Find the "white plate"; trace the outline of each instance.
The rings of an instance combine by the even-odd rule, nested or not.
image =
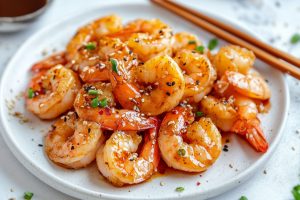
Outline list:
[[[40,59],[42,50],[62,49],[75,32],[77,28],[93,19],[113,13],[120,15],[126,21],[138,18],[159,18],[172,26],[175,31],[187,31],[199,35],[200,39],[206,42],[213,37],[186,21],[162,9],[144,2],[137,4],[123,4],[104,6],[83,12],[73,17],[49,26],[36,34],[23,44],[7,66],[1,81],[1,111],[1,124],[3,129],[2,133],[5,140],[11,150],[21,163],[32,173],[43,181],[56,189],[75,197],[83,199],[99,199],[100,197],[110,199],[171,199],[187,197],[198,199],[205,199],[222,193],[238,185],[254,174],[263,166],[274,151],[281,137],[287,114],[289,102],[288,88],[283,75],[260,61],[256,61],[257,68],[269,82],[272,92],[271,102],[272,106],[271,110],[267,115],[261,116],[262,125],[270,145],[268,152],[264,154],[257,153],[242,139],[235,135],[229,135],[230,142],[229,147],[229,152],[223,152],[217,162],[199,177],[199,174],[173,173],[163,176],[159,176],[139,185],[117,188],[106,182],[98,172],[95,165],[79,170],[67,170],[57,166],[48,160],[39,144],[43,144],[43,137],[50,126],[51,122],[41,121],[30,113],[25,110],[23,100],[16,101],[15,110],[22,113],[33,122],[20,124],[17,118],[10,115],[5,100],[11,100],[25,89],[30,77],[29,69],[33,63]],[[175,192],[175,188],[179,186],[185,187],[185,191],[181,193]],[[165,186],[160,186],[160,182],[164,182]],[[202,183],[197,186],[197,182]]]

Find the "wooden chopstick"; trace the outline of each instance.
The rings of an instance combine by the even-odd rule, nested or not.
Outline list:
[[[185,8],[182,6],[173,2],[164,0],[150,0],[154,3],[184,18],[198,26],[219,37],[231,43],[244,47],[253,51],[256,56],[273,67],[278,69],[293,76],[298,79],[300,79],[300,70],[296,67],[300,67],[300,63],[299,59],[278,50],[258,40],[243,33],[241,37],[240,36],[241,31],[236,31],[232,28],[228,29],[229,25],[224,25],[218,26],[223,22],[213,23],[209,23],[213,20],[206,21],[209,17],[206,16],[205,19],[200,18],[204,14],[199,14],[195,15],[196,11],[192,11],[191,9]],[[275,50],[268,51],[273,48]],[[212,21],[217,21],[216,19]]]

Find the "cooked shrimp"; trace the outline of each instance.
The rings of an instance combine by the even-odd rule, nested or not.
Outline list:
[[[183,95],[185,87],[184,79],[181,71],[176,62],[170,56],[164,55],[166,56],[157,56],[149,60],[143,65],[136,67],[136,78],[135,82],[131,82],[126,79],[126,74],[121,69],[117,72],[113,71],[111,80],[113,87],[115,97],[117,98],[119,102],[124,108],[137,110],[148,115],[158,115],[175,107],[181,99]],[[145,85],[145,87],[141,87],[141,85]]]
[[[42,119],[53,119],[57,117],[61,114],[72,108],[74,100],[78,91],[81,86],[80,82],[76,74],[71,70],[66,68],[61,65],[57,65],[49,70],[42,72],[38,73],[31,81],[29,85],[28,94],[26,97],[26,106],[28,110],[35,114]]]
[[[214,82],[216,79],[216,72],[209,59],[204,55],[188,50],[180,50],[176,55],[174,59],[182,70],[184,71],[185,84],[185,88],[183,98],[188,99],[193,102],[199,102],[204,96],[210,92],[213,87]]]
[[[221,144],[221,136],[217,128],[213,123],[210,118],[204,117],[200,118],[198,121],[194,121],[194,117],[189,107],[177,107],[167,113],[162,122],[159,134],[158,140],[161,156],[168,166],[180,170],[190,172],[201,172],[205,170],[215,162],[221,153],[222,142]]]
[[[42,71],[43,70],[47,70],[59,64],[64,65],[67,63],[65,52],[59,52],[61,53],[52,54],[51,56],[47,57],[44,59],[36,63],[32,66],[31,71],[36,72]]]
[[[109,81],[109,72],[105,65],[107,65],[105,61],[98,51],[100,50],[99,43],[94,42],[89,44],[90,46],[89,48],[85,47],[79,48],[76,55],[71,62],[68,63],[69,67],[73,69],[74,71],[78,73],[82,81],[86,83],[104,81]]]
[[[83,82],[90,82],[109,81],[109,76],[107,68],[106,70],[106,65],[103,59],[99,53],[99,49],[101,45],[98,40],[110,33],[119,32],[122,28],[122,23],[121,18],[115,15],[104,17],[96,20],[91,23],[86,25],[81,28],[71,40],[67,46],[67,58],[73,70],[79,72],[79,75]]]
[[[221,48],[214,58],[214,59],[213,63],[216,68],[218,76],[219,77],[220,77],[227,71],[232,71],[239,72],[243,74],[246,74],[253,65],[255,60],[255,56],[253,52],[244,48],[237,46],[233,45],[229,45]]]
[[[80,28],[73,38],[72,38],[68,44],[66,49],[67,55],[68,60],[71,61],[76,58],[79,49],[83,47],[86,47],[87,44],[91,42],[96,42],[101,36],[120,31],[122,28],[122,21],[120,17],[115,15],[111,15],[96,20]]]
[[[109,72],[107,68],[106,69],[107,63],[107,57],[110,53],[118,51],[117,47],[119,46],[120,41],[102,36],[99,40],[89,43],[85,46],[83,46],[77,50],[77,51],[69,65],[74,71],[78,72],[80,77],[82,81],[87,83],[103,81],[109,81]]]
[[[104,146],[103,144],[99,149],[96,156],[98,168],[104,177],[106,177],[110,182],[116,186],[122,186],[126,184],[135,184],[140,183],[150,178],[156,171],[160,158],[159,154],[159,150],[157,142],[157,132],[156,128],[148,129],[144,136],[144,144],[140,147],[143,138],[135,132],[131,132],[115,131],[111,136],[106,142]],[[137,151],[140,148],[140,152],[138,154]]]
[[[230,71],[226,71],[225,73],[220,80],[216,83],[215,88],[216,91],[223,96],[230,94],[234,91],[251,98],[253,98],[261,100],[266,100],[270,98],[271,94],[268,84],[266,82],[258,72],[249,72],[249,73],[245,75],[238,72]]]
[[[45,151],[49,158],[54,162],[64,167],[78,169],[86,166],[96,159],[96,152],[99,147],[104,140],[101,129],[100,125],[94,122],[85,121],[78,118],[74,112],[69,112],[68,114],[62,117],[58,120],[52,125],[52,129],[46,137],[45,140]]]
[[[109,71],[106,67],[106,64],[101,62],[98,62],[96,65],[92,66],[85,66],[81,71],[80,69],[79,75],[82,81],[86,83],[90,83],[104,81],[109,81]]]
[[[140,60],[144,62],[155,56],[160,55],[172,55],[172,40],[173,36],[172,29],[164,23],[158,19],[153,19],[151,20],[137,20],[130,23],[124,28],[125,34],[129,34],[130,37],[126,43],[132,51],[138,55]]]
[[[115,102],[110,83],[95,83],[84,85],[83,87],[79,92],[76,98],[74,103],[74,107],[76,111],[80,118],[90,121],[94,121],[100,124],[103,129],[113,130],[117,130],[132,131],[149,129],[154,127],[155,120],[152,118],[146,118],[141,114],[137,112],[123,109],[118,109],[114,108]]]
[[[196,35],[185,32],[180,32],[175,34],[174,35],[174,40],[172,46],[173,53],[175,54],[179,51],[184,49],[191,50],[195,50],[197,46],[201,46],[202,44],[200,40],[198,39]]]
[[[107,82],[110,80],[109,71],[107,67],[111,56],[118,57],[124,62],[124,66],[129,70],[132,67],[137,65],[136,55],[133,54],[126,45],[116,38],[111,38],[103,36],[97,42],[93,42],[94,48],[95,49],[79,48],[77,54],[76,59],[73,59],[71,66],[74,71],[78,72],[80,77],[83,82],[88,83],[98,82],[103,81]]]
[[[266,152],[268,148],[268,143],[260,126],[260,122],[257,116],[258,112],[255,102],[249,98],[243,96],[238,94],[234,94],[228,99],[218,99],[212,96],[208,96],[202,99],[201,104],[201,108],[204,113],[213,120],[217,127],[226,132],[230,131],[241,135],[245,137],[248,142],[259,152]]]
[[[127,45],[117,38],[112,38],[104,36],[97,41],[93,43],[94,49],[89,50],[85,48],[80,48],[77,55],[76,60],[73,62],[72,67],[75,71],[78,71],[81,78],[84,82],[93,83],[91,82],[108,81],[110,80],[109,73],[107,67],[111,57],[113,57],[120,60],[126,70],[130,70],[133,67],[137,66],[138,62],[137,61],[137,57],[127,46]]]
[[[120,66],[122,63],[122,67],[124,67],[124,69],[129,70],[133,67],[134,67],[138,66],[137,55],[132,52],[125,43],[123,43],[120,39],[116,38],[102,37],[99,41],[99,55],[105,60],[109,62],[111,58],[118,59]]]

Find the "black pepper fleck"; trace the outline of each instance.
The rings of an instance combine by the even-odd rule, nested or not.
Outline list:
[[[228,152],[229,151],[228,147],[229,146],[225,144],[223,148],[224,153],[225,152]]]

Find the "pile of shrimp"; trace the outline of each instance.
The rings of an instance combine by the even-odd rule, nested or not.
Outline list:
[[[270,99],[270,90],[265,80],[253,67],[255,55],[247,49],[232,45],[224,46],[214,55],[205,47],[200,52],[198,47],[203,45],[195,35],[184,32],[174,34],[169,26],[158,19],[145,20],[139,19],[123,25],[120,16],[110,15],[96,20],[80,28],[67,45],[64,52],[54,54],[33,65],[31,69],[33,76],[29,84],[26,99],[26,108],[43,120],[56,119],[44,141],[44,149],[50,160],[62,167],[76,169],[85,167],[96,160],[100,173],[116,186],[141,183],[156,173],[159,162],[164,161],[168,167],[187,172],[203,172],[213,165],[220,155],[222,148],[221,132],[228,132],[242,136],[257,152],[267,152],[268,143],[262,130],[258,114],[262,112],[261,104]]]

